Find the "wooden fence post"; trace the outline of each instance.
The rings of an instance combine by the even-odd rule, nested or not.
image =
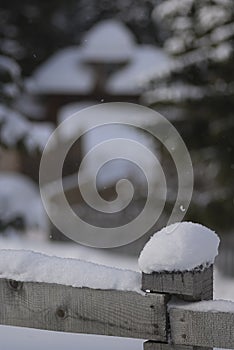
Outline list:
[[[183,300],[192,301],[208,300],[213,299],[213,265],[209,267],[202,269],[196,269],[192,271],[178,272],[154,272],[151,274],[142,273],[142,290],[147,291],[158,293],[163,293],[173,295],[175,295]]]
[[[167,344],[152,342],[153,341],[148,341],[144,343],[144,350],[207,350],[211,348],[200,347],[198,347],[179,345]]]
[[[154,272],[151,274],[142,273],[142,290],[152,293],[165,293],[170,297],[175,296],[186,301],[194,301],[209,300],[213,299],[213,265],[209,267],[201,269],[198,268],[192,271],[178,272],[180,271],[172,272]],[[144,350],[188,350],[199,349],[199,347],[176,345],[170,344],[170,321],[168,315],[167,322],[167,344],[154,342],[155,341],[148,341],[144,343]]]

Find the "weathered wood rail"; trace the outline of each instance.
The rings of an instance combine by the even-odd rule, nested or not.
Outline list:
[[[145,296],[135,292],[129,292],[109,290],[97,290],[86,288],[76,288],[56,284],[34,283],[27,282],[21,283],[14,281],[0,280],[0,297],[2,301],[0,307],[0,322],[1,324],[53,330],[58,331],[108,335],[114,336],[139,338],[144,339],[152,339],[165,342],[167,340],[166,327],[166,306],[167,296],[163,294],[151,295],[149,294]]]
[[[195,347],[211,347],[234,348],[234,303],[230,303],[231,309],[217,310],[214,300],[214,309],[204,310],[200,301],[213,299],[213,266],[200,271],[169,273],[155,273],[148,275],[142,273],[142,293],[113,290],[100,290],[85,288],[77,288],[51,283],[23,282],[4,279],[0,279],[0,324],[58,331],[137,338],[148,340],[144,345],[144,350],[164,350],[179,349],[189,350]],[[197,307],[190,308],[189,304]]]

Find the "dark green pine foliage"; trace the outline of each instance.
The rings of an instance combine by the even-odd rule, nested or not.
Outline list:
[[[54,53],[64,47],[74,45],[79,45],[85,32],[98,22],[106,19],[115,18],[125,23],[134,33],[139,42],[144,43],[153,43],[159,39],[159,31],[155,30],[155,25],[151,19],[151,14],[154,7],[160,0],[98,0],[52,0],[48,1],[28,0],[19,1],[15,0],[10,1],[2,0],[0,7],[0,21],[2,25],[0,28],[0,47],[7,55],[14,55],[21,67],[23,76],[30,75],[37,65],[44,61]]]
[[[183,137],[189,149],[194,164],[195,182],[193,200],[187,218],[201,222],[222,232],[231,230],[234,226],[234,132],[234,3],[230,0],[167,0],[154,8],[153,17],[158,26],[162,28],[165,35],[164,47],[175,59],[167,71],[153,76],[143,97],[144,102],[160,111],[166,116],[171,119]]]
[[[0,55],[0,132],[0,146],[7,148],[13,148],[33,155],[41,153],[48,138],[53,130],[53,126],[49,123],[45,123],[29,120],[30,110],[27,118],[21,111],[22,107],[25,108],[26,101],[25,100],[26,96],[23,92],[23,87],[20,68],[14,59],[4,55]],[[35,106],[33,107],[33,101],[31,101],[31,106],[35,111]]]
[[[35,100],[28,98],[24,87],[20,64],[22,59],[26,56],[27,48],[27,42],[23,43],[21,39],[21,21],[15,21],[16,11],[19,6],[14,1],[10,3],[1,3],[0,14],[0,20],[2,25],[0,27],[0,146],[6,148],[14,148],[21,152],[27,153],[31,156],[39,155],[43,149],[45,143],[53,129],[52,125],[48,123],[38,123],[35,118],[40,118],[39,106]],[[37,117],[35,111],[39,112]]]

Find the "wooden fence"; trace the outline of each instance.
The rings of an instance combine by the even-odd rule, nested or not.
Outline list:
[[[201,308],[188,307],[200,305],[200,300],[211,300],[213,295],[213,266],[200,271],[196,271],[181,273],[164,273],[142,274],[142,289],[144,293],[129,292],[113,290],[100,290],[85,288],[77,288],[51,283],[21,282],[10,280],[0,279],[0,324],[67,332],[94,334],[145,339],[144,350],[169,350],[173,348],[189,350],[193,347],[211,347],[234,348],[234,303],[229,303],[230,309],[217,310],[214,302],[214,311],[211,306],[208,311]]]

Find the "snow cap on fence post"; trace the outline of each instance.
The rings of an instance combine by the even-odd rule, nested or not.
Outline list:
[[[154,292],[160,292],[178,295],[187,300],[193,300],[212,299],[213,295],[213,265],[215,258],[218,254],[219,238],[216,233],[204,226],[190,222],[180,222],[164,228],[153,235],[142,251],[139,258],[139,266],[142,273],[142,289]]]

